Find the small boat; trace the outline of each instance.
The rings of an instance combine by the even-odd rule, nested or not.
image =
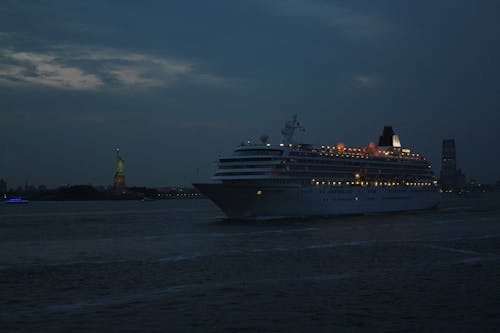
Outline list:
[[[12,198],[4,201],[4,203],[17,204],[25,204],[29,203],[29,200],[27,200],[19,198]]]

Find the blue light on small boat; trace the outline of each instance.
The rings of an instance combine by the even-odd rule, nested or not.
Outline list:
[[[27,200],[19,198],[13,198],[11,199],[5,200],[4,203],[29,203],[29,200]]]

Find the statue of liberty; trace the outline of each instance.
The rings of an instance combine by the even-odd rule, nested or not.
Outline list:
[[[115,188],[124,188],[125,186],[124,159],[121,157],[119,148],[117,148],[116,153],[117,168],[114,179],[114,184]]]
[[[119,176],[124,176],[124,161],[122,157],[120,155],[120,151],[118,147],[116,151],[117,168],[116,175]]]

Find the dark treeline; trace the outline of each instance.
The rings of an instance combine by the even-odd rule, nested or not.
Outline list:
[[[178,187],[162,188],[132,187],[120,189],[115,189],[111,188],[105,189],[101,187],[96,188],[90,185],[73,185],[71,186],[62,186],[56,189],[40,189],[30,188],[13,190],[9,191],[4,194],[4,198],[18,197],[22,197],[29,200],[55,200],[59,201],[82,200],[156,200],[169,199],[192,198],[197,198],[201,196],[194,188],[182,188]]]

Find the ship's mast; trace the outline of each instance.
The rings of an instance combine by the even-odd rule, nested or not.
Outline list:
[[[293,136],[295,132],[298,128],[298,130],[304,132],[305,128],[301,126],[299,122],[297,120],[297,114],[293,115],[292,119],[286,122],[285,126],[282,130],[281,132],[282,136],[282,143],[287,144],[293,143]]]

